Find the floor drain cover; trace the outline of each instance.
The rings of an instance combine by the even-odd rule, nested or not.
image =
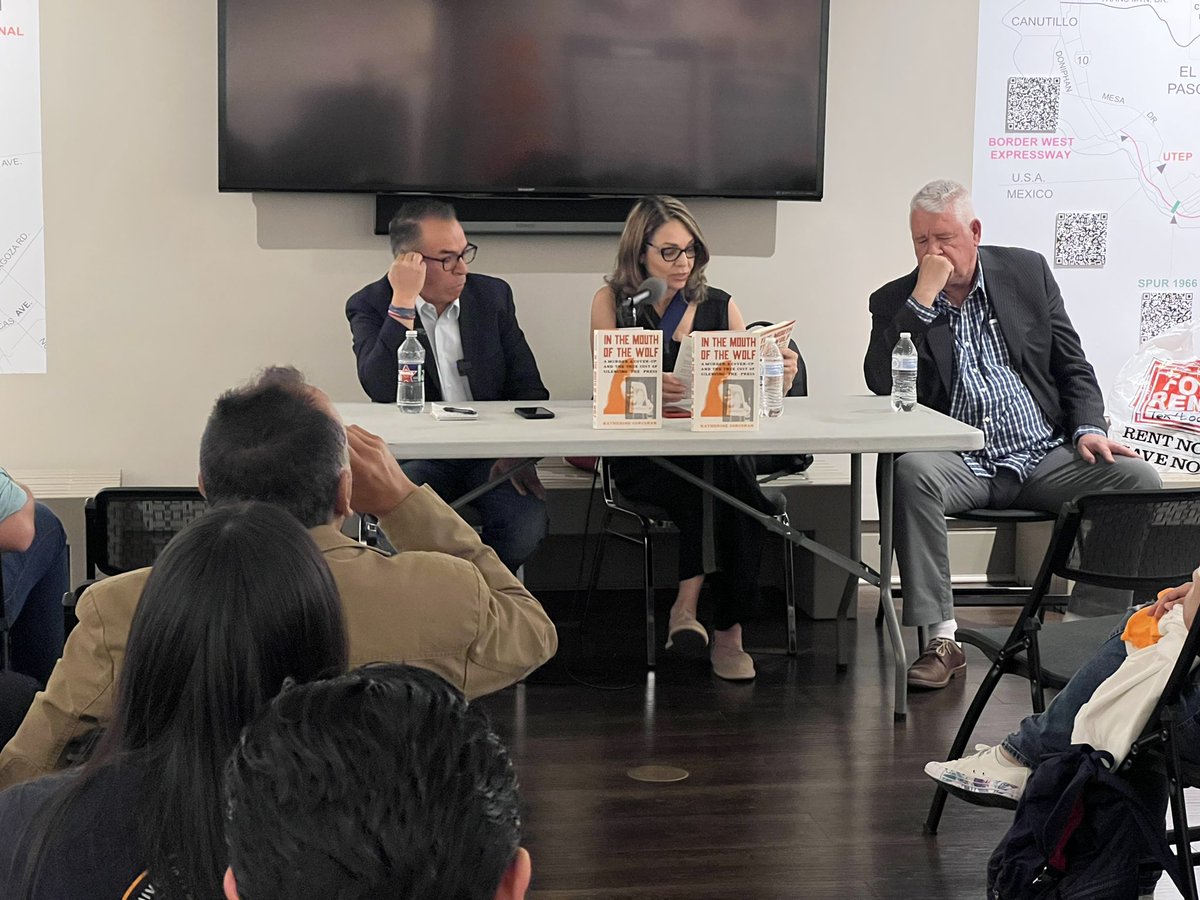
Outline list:
[[[626,774],[632,779],[644,782],[665,783],[681,781],[689,777],[688,770],[672,766],[650,765],[629,768]]]

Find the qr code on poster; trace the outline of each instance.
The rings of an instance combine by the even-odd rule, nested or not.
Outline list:
[[[1106,262],[1108,213],[1059,213],[1056,218],[1054,250],[1055,266],[1067,268],[1103,268]]]
[[[1144,292],[1141,296],[1140,342],[1144,343],[1179,325],[1190,325],[1193,318],[1193,293]]]
[[[1009,77],[1007,84],[1006,119],[1006,132],[1054,133],[1058,130],[1059,106],[1061,79],[1057,77],[1043,76],[1034,77],[1024,76]]]

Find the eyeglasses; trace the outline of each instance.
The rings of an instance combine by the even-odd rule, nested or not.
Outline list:
[[[468,243],[462,253],[449,255],[442,257],[433,257],[421,254],[422,258],[427,261],[440,263],[443,269],[448,272],[453,270],[460,260],[465,264],[470,264],[475,257],[478,250],[476,245]]]
[[[660,247],[647,241],[645,245],[656,249],[664,261],[673,262],[677,260],[681,254],[685,255],[688,259],[695,259],[697,254],[698,248],[696,243],[689,244],[686,248],[682,248],[672,245],[668,245]]]

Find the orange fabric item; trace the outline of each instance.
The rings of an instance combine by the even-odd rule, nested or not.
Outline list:
[[[1152,608],[1148,606],[1139,610],[1129,618],[1121,638],[1139,650],[1158,642],[1161,636],[1158,620],[1149,614]]]

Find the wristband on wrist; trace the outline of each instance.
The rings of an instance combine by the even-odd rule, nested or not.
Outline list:
[[[416,311],[416,307],[400,307],[393,305],[389,305],[388,310],[388,314],[394,318],[401,319],[415,319]]]

